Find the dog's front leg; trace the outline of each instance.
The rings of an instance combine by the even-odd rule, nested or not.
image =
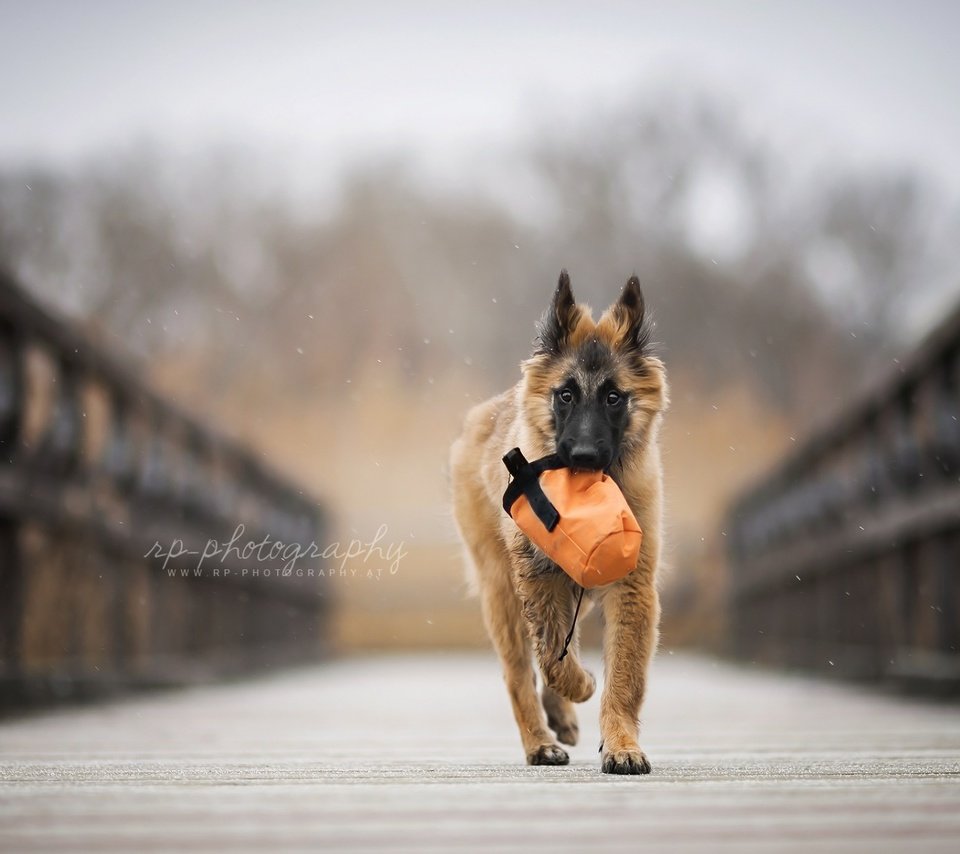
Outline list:
[[[576,631],[566,655],[560,660],[564,642],[573,618],[575,602],[574,591],[575,586],[568,576],[555,567],[545,572],[534,560],[521,556],[515,559],[517,590],[541,672],[547,686],[561,696],[573,702],[584,702],[592,696],[596,685],[594,677],[582,667],[578,659]]]
[[[645,774],[650,772],[650,764],[638,744],[639,714],[645,691],[648,666],[657,645],[659,610],[659,602],[652,573],[642,564],[632,573],[606,590],[603,597],[605,686],[601,700],[602,771],[606,773],[623,774]]]

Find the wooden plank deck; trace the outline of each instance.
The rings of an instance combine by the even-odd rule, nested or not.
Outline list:
[[[655,665],[642,742],[655,768],[648,778],[616,778],[599,774],[596,698],[581,708],[582,739],[567,768],[526,768],[493,654],[458,654],[349,659],[236,684],[158,694],[0,723],[0,850],[193,849],[270,849],[293,848],[442,850],[502,848],[506,850],[688,850],[959,851],[960,847],[960,707],[919,703],[831,683],[754,671],[699,658],[662,653]]]

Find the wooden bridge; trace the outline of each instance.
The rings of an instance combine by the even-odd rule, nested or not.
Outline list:
[[[62,711],[0,725],[0,850],[329,850],[690,851],[956,852],[960,836],[960,714],[955,706],[931,705],[810,678],[792,677],[662,651],[654,667],[641,740],[655,770],[648,777],[611,777],[599,773],[597,699],[580,707],[582,737],[567,767],[526,767],[494,653],[345,659],[230,685],[148,695],[76,711]]]
[[[0,280],[0,700],[16,712],[0,720],[0,850],[86,850],[323,848],[369,850],[689,850],[956,851],[960,842],[960,712],[954,703],[931,703],[850,684],[762,669],[757,661],[949,692],[957,686],[958,613],[960,313],[945,325],[907,362],[730,508],[732,652],[744,663],[734,664],[662,650],[654,667],[641,737],[655,771],[643,779],[599,774],[597,698],[580,708],[582,739],[567,768],[526,767],[493,653],[320,659],[330,607],[310,576],[245,574],[242,554],[218,554],[219,576],[168,573],[158,543],[201,554],[210,538],[225,543],[241,522],[250,541],[323,542],[327,514],[252,454],[149,391],[129,370],[26,297],[8,276]],[[233,680],[37,712],[35,705],[135,687],[197,683],[226,675]]]

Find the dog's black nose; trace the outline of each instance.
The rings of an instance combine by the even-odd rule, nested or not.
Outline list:
[[[587,446],[574,446],[569,453],[569,460],[572,467],[575,468],[591,470],[598,470],[603,468],[603,457],[598,449]]]

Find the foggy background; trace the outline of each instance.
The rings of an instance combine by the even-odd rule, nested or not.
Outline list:
[[[949,3],[672,4],[488,4],[473,12],[446,4],[194,3],[0,4],[0,257],[38,297],[73,318],[110,350],[127,355],[156,387],[221,431],[245,441],[334,512],[337,537],[370,539],[381,525],[408,551],[395,577],[328,580],[341,600],[336,633],[343,648],[468,644],[482,641],[478,606],[464,599],[463,572],[447,500],[446,455],[466,407],[514,383],[561,267],[569,268],[577,297],[603,310],[632,272],[642,279],[673,390],[664,434],[669,564],[665,586],[668,643],[716,634],[724,585],[722,512],[728,498],[913,344],[958,296],[958,278],[948,262],[960,236],[960,115],[949,89],[960,73],[955,41],[960,12]]]

